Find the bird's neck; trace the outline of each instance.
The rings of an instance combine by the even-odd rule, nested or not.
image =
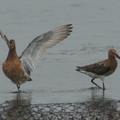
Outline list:
[[[114,55],[110,55],[109,54],[108,59],[114,60],[112,59],[116,59]]]
[[[6,61],[10,61],[16,59],[17,58],[18,60],[17,51],[16,53],[16,48],[15,47],[11,49],[10,49],[8,53],[8,55]]]
[[[109,59],[110,65],[116,69],[117,65],[118,64],[115,56],[109,56]]]

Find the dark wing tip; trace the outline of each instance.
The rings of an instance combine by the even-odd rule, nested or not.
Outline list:
[[[70,32],[72,32],[72,30],[67,31]]]
[[[32,81],[31,77],[28,81]]]
[[[69,27],[69,29],[72,29],[74,27]]]
[[[67,24],[67,26],[72,26],[72,24]]]
[[[68,33],[68,37],[72,31],[72,28],[74,27],[69,27],[73,24],[69,24],[66,26],[69,26]]]
[[[73,29],[72,24],[67,24],[69,25],[65,25],[69,27],[69,31],[72,32],[71,28],[72,29]]]

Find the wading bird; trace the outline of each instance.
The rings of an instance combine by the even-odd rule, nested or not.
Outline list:
[[[27,81],[31,81],[32,79],[30,77],[31,73],[35,67],[37,63],[42,55],[46,50],[46,49],[56,45],[56,44],[60,42],[69,36],[72,28],[71,25],[73,24],[69,24],[67,25],[61,26],[51,30],[45,33],[44,33],[37,37],[32,41],[31,41],[27,47],[23,52],[19,58],[16,51],[16,47],[15,40],[12,39],[10,40],[9,41],[5,34],[1,33],[3,32],[1,30],[0,33],[1,37],[5,40],[8,46],[9,50],[7,58],[4,62],[2,66],[3,71],[6,76],[15,84],[16,84],[19,92],[20,92],[20,85],[26,82]]]
[[[77,71],[78,71],[82,73],[86,74],[92,78],[91,82],[97,86],[97,87],[102,89],[105,90],[104,78],[107,76],[111,75],[116,70],[117,66],[117,62],[116,57],[120,59],[120,57],[117,53],[116,50],[112,49],[111,48],[108,52],[108,59],[107,59],[103,61],[102,61],[92,64],[84,66],[77,66],[76,72]],[[94,82],[94,78],[95,80],[96,78],[100,78],[101,79],[103,84],[103,88],[102,88]]]

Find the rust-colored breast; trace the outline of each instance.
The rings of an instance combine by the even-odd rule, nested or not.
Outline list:
[[[2,66],[4,74],[14,83],[18,85],[19,85],[25,82],[30,79],[29,77],[25,72],[21,64],[21,61],[20,61],[18,56],[17,55],[15,45],[15,41],[11,40],[10,43],[11,46],[6,60],[3,64],[3,66]]]
[[[25,82],[26,82],[27,78],[28,80],[27,75],[26,77],[24,71],[21,66],[21,62],[17,59],[16,60],[8,61],[6,61],[4,62],[2,67],[3,69],[4,74],[14,83],[17,84],[21,84]]]

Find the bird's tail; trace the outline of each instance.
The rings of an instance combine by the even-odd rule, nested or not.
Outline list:
[[[81,71],[81,67],[77,66],[76,72],[77,71],[81,72],[79,71]]]
[[[28,81],[32,81],[31,77]]]

